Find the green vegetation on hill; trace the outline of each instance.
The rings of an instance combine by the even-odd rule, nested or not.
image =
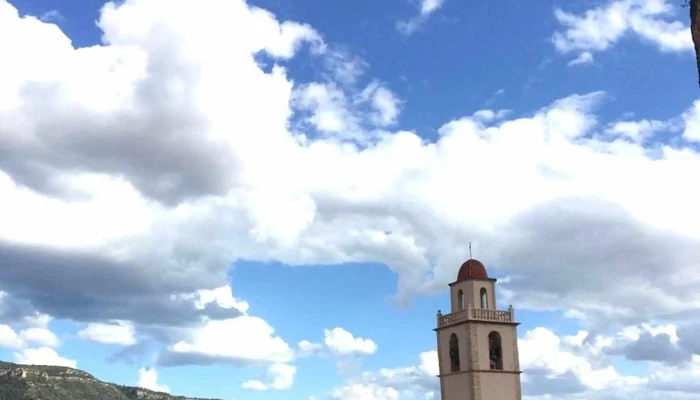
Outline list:
[[[204,399],[173,396],[140,388],[118,385],[100,381],[84,371],[66,367],[23,365],[4,362],[0,362],[0,399],[5,400],[204,400]]]

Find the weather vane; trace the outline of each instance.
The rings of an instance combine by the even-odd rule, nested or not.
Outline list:
[[[472,244],[473,243],[469,242],[469,254],[471,260],[472,258]]]

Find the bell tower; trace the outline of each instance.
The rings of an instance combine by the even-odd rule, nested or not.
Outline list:
[[[450,284],[451,309],[449,314],[442,314],[439,310],[437,316],[437,347],[439,362],[441,394],[442,400],[522,400],[517,337],[517,325],[512,305],[505,311],[496,309],[496,279],[489,278],[483,263],[470,258],[459,269],[457,280]]]

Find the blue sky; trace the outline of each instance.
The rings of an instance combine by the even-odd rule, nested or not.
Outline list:
[[[540,1],[462,2],[454,0],[319,1],[301,0],[131,0],[105,5],[100,1],[0,0],[0,75],[0,195],[0,360],[76,366],[103,380],[193,396],[229,399],[430,399],[437,395],[435,312],[449,309],[447,286],[469,255],[468,242],[499,284],[499,309],[513,303],[518,315],[524,395],[529,399],[699,399],[700,345],[693,333],[700,322],[698,204],[700,194],[691,184],[700,172],[700,103],[686,10],[672,0]]]

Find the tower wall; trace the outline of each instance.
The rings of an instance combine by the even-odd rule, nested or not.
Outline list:
[[[442,399],[447,400],[451,399],[466,400],[476,400],[472,398],[472,393],[470,390],[470,380],[469,373],[459,373],[441,378],[441,383]]]
[[[438,340],[440,344],[439,349],[439,358],[440,374],[444,376],[445,375],[452,374],[451,369],[450,346],[450,338],[453,333],[457,335],[459,348],[460,371],[466,371],[469,364],[468,354],[469,348],[468,334],[466,328],[466,324],[449,327],[438,331]]]
[[[488,280],[472,280],[453,284],[450,288],[451,300],[451,312],[455,312],[459,311],[459,298],[458,294],[459,290],[462,290],[464,294],[465,310],[466,308],[466,303],[471,303],[474,308],[481,308],[481,298],[480,293],[482,288],[485,288],[487,292],[488,305],[490,309],[496,309],[496,292],[495,282]]]
[[[497,372],[487,371],[474,373],[479,376],[480,385],[480,400],[521,400],[520,387],[520,375],[515,373],[505,372]],[[450,400],[450,397],[447,397],[443,400]],[[457,399],[460,397],[452,397]]]
[[[474,368],[478,370],[490,370],[490,361],[488,352],[489,346],[489,341],[488,337],[491,332],[498,332],[501,336],[501,342],[503,366],[503,371],[519,371],[519,365],[517,347],[517,335],[515,326],[511,325],[492,324],[484,323],[474,323],[474,328],[477,332],[477,341],[479,349],[483,349],[484,356],[479,358],[478,363]]]
[[[439,360],[441,393],[442,400],[522,400],[520,369],[517,336],[517,325],[513,308],[509,307],[507,311],[497,309],[496,296],[496,280],[488,277],[482,263],[475,260],[469,260],[462,265],[456,282],[450,284],[450,297],[451,313],[444,315],[438,312],[437,323],[438,356]],[[452,335],[456,335],[459,351],[459,368],[456,372],[452,370],[451,342]],[[486,290],[487,305],[482,306],[481,295],[482,288]],[[463,294],[463,302],[460,301],[460,289]]]

